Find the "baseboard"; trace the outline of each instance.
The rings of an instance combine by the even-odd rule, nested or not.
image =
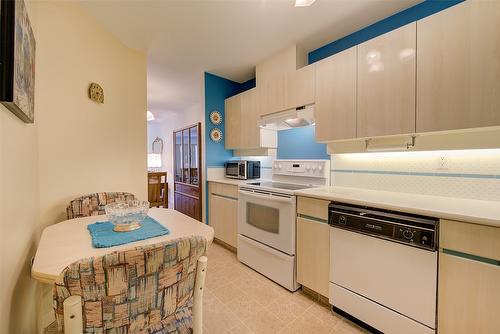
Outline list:
[[[228,244],[223,241],[216,238],[214,238],[213,242],[227,249],[236,254],[237,252],[237,248],[232,246]]]

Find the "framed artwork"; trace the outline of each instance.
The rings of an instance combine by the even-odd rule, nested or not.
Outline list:
[[[25,4],[23,0],[0,0],[0,102],[4,105],[18,117],[26,123],[34,123],[34,96],[35,74],[35,52],[36,48],[34,35],[31,26]]]

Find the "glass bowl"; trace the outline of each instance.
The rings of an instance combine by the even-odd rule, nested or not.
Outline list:
[[[135,230],[141,227],[141,222],[146,218],[150,203],[148,201],[134,200],[129,201],[122,201],[109,204],[105,206],[105,211],[108,219],[114,226],[113,230],[119,232],[125,232]]]

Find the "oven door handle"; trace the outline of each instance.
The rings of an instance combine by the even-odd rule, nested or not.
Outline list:
[[[268,200],[271,200],[284,203],[294,203],[294,199],[295,200],[294,196],[289,197],[285,197],[269,194],[268,195],[262,194],[258,194],[254,192],[250,192],[242,190],[239,190],[239,194],[253,198]]]

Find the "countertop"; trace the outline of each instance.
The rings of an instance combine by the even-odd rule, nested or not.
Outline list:
[[[367,190],[358,188],[334,187],[322,187],[296,191],[296,195],[360,205],[370,206],[380,208],[435,217],[442,219],[446,219],[500,227],[500,202],[445,197],[404,193],[384,191]]]

